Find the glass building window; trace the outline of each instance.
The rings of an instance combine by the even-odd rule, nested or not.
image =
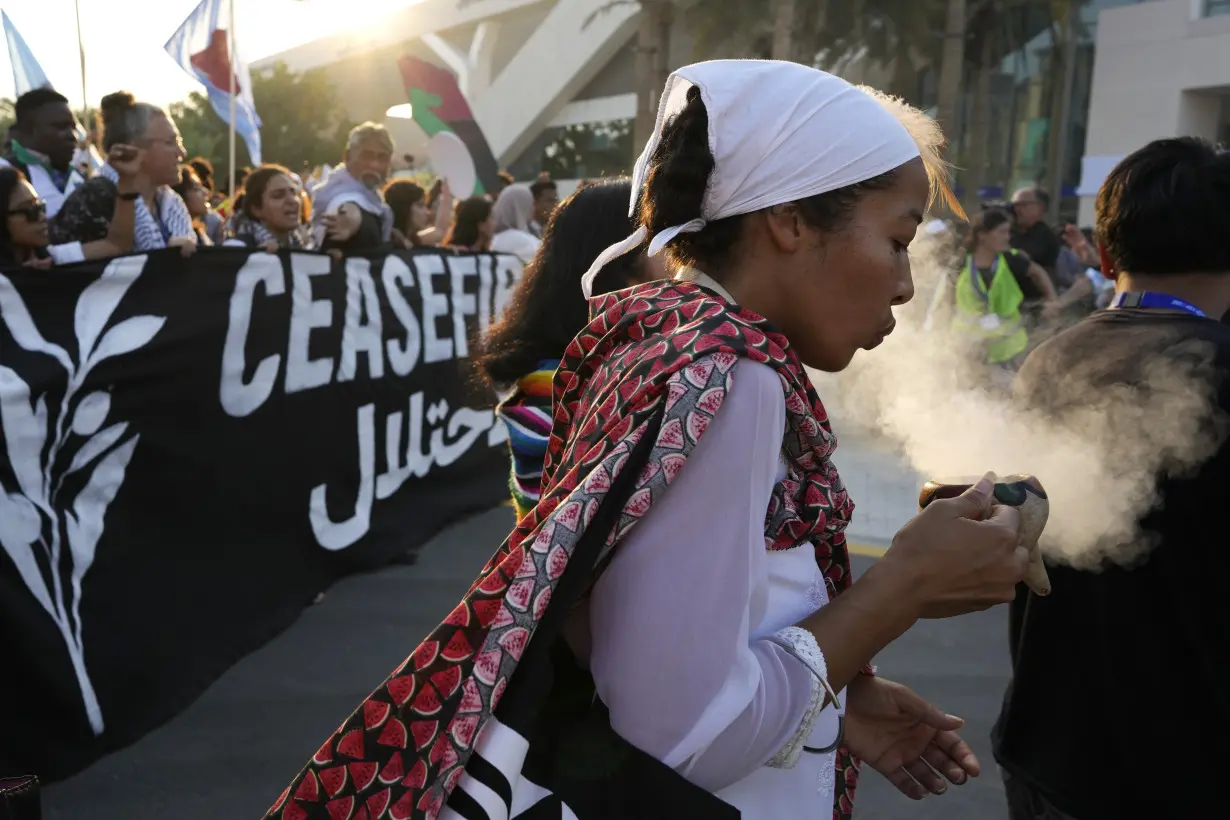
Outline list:
[[[1213,16],[1226,14],[1230,14],[1230,0],[1205,0],[1204,12],[1205,16]]]
[[[518,180],[534,179],[542,170],[548,172],[553,179],[581,179],[630,175],[635,159],[633,140],[633,122],[631,118],[547,128],[507,170]]]

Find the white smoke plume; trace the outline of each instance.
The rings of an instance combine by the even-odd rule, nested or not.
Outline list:
[[[1157,502],[1157,476],[1164,471],[1174,476],[1192,471],[1215,452],[1227,429],[1207,382],[1192,363],[1179,367],[1171,358],[1143,363],[1144,384],[1134,389],[1100,390],[1070,382],[1061,387],[1082,396],[1077,409],[1059,420],[1031,415],[1013,401],[1005,384],[988,384],[985,369],[948,325],[947,316],[924,328],[936,289],[962,262],[948,238],[922,232],[910,248],[916,291],[913,302],[897,310],[897,331],[875,351],[859,353],[851,367],[840,374],[811,373],[838,435],[870,434],[887,440],[921,476],[943,480],[968,480],[992,469],[1002,476],[1017,473],[1036,474],[1048,492],[1052,510],[1041,547],[1048,558],[1082,568],[1095,568],[1107,561],[1130,566],[1151,546],[1136,522]],[[940,301],[952,298],[950,286]]]

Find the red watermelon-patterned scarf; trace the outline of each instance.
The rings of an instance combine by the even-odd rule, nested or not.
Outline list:
[[[488,563],[458,606],[335,732],[267,812],[270,820],[436,819],[466,771],[484,729],[498,730],[506,715],[498,707],[521,661],[543,645],[530,645],[566,570],[593,579],[618,543],[669,485],[724,400],[735,363],[743,356],[775,368],[785,392],[787,423],[783,444],[789,475],[775,487],[765,521],[766,545],[775,550],[813,543],[818,564],[836,594],[852,582],[844,534],[853,506],[829,458],[836,445],[823,406],[787,340],[758,315],[725,302],[693,283],[658,282],[594,299],[592,322],[569,346],[554,379],[553,427],[544,464],[541,498]],[[587,567],[570,565],[572,554],[635,447],[646,434],[657,437],[598,558]],[[838,750],[834,819],[849,820],[859,762],[843,747]]]

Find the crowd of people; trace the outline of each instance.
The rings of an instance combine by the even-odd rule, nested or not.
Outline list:
[[[48,87],[24,93],[15,104],[15,116],[0,163],[0,196],[6,197],[7,217],[0,232],[0,262],[45,267],[132,252],[177,247],[186,255],[208,246],[240,246],[267,250],[319,250],[341,255],[430,247],[511,253],[527,264],[536,255],[544,228],[559,200],[558,187],[545,173],[531,184],[519,184],[503,171],[497,193],[455,199],[445,180],[437,180],[429,191],[412,179],[390,178],[396,149],[389,131],[377,123],[364,123],[351,130],[339,165],[307,178],[278,163],[244,169],[237,176],[237,189],[228,196],[208,159],[188,158],[175,123],[164,108],[138,101],[124,91],[106,96],[99,106],[99,130],[105,161],[89,176],[80,165],[79,126],[66,98]]]
[[[957,337],[967,344],[971,357],[984,363],[991,382],[1008,386],[1030,352],[1056,333],[1109,304],[1114,292],[1114,281],[1102,275],[1093,229],[1082,230],[1070,224],[1057,232],[1044,218],[1051,199],[1040,187],[1026,187],[1017,191],[1009,203],[987,203],[965,223],[935,219],[926,226],[926,232],[949,245],[955,265],[938,283],[927,325],[953,328]]]

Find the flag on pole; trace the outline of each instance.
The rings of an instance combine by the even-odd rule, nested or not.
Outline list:
[[[249,68],[240,56],[241,49],[236,45],[236,55],[229,55],[228,32],[233,26],[228,3],[224,0],[202,0],[166,44],[166,50],[181,68],[204,85],[212,108],[230,126],[230,93],[232,78],[236,89],[234,129],[244,139],[253,165],[261,164],[260,120],[255,108]]]
[[[7,47],[13,73],[16,96],[20,96],[25,93],[36,88],[52,86],[48,78],[6,12],[0,11]]]

